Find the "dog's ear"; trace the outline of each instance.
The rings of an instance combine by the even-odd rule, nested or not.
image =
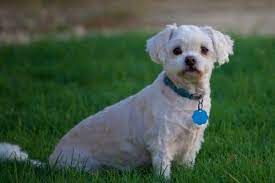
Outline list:
[[[171,38],[174,30],[178,29],[177,28],[176,24],[172,24],[174,25],[167,25],[165,29],[155,35],[149,39],[147,40],[146,49],[150,56],[153,61],[159,64],[163,64],[165,60],[165,45]]]
[[[233,55],[233,46],[234,42],[233,41],[229,36],[222,33],[218,31],[213,29],[212,27],[206,26],[201,28],[203,29],[202,30],[206,32],[208,34],[212,41],[216,55],[216,58],[219,65],[229,62],[229,55]]]

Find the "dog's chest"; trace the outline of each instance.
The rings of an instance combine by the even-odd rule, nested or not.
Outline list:
[[[193,112],[197,109],[198,102],[186,99],[187,100],[175,101],[172,103],[166,103],[165,108],[162,112],[163,118],[162,131],[166,132],[163,137],[167,143],[166,145],[170,152],[172,156],[177,156],[181,157],[185,155],[189,151],[193,149],[199,149],[201,143],[203,139],[203,134],[207,124],[199,126],[194,123],[192,119]],[[204,109],[209,113],[210,109],[210,105],[206,102]]]

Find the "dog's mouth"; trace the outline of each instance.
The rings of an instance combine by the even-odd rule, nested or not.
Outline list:
[[[179,76],[184,77],[186,75],[194,76],[195,77],[199,76],[200,78],[203,74],[202,71],[201,71],[194,67],[188,67],[188,68],[181,70],[178,74]]]
[[[200,71],[196,68],[191,66],[186,69],[184,69],[180,72],[182,72],[182,74],[189,73],[195,73],[199,74],[202,72]]]
[[[199,70],[193,67],[189,67],[188,69],[182,71],[185,72],[199,72]]]

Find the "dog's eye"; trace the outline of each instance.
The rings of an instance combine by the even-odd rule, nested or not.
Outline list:
[[[205,55],[207,55],[208,51],[209,51],[208,48],[204,47],[206,46],[201,46],[201,53]]]
[[[179,47],[175,47],[177,48],[174,48],[173,52],[175,55],[179,55],[182,54],[182,49]]]

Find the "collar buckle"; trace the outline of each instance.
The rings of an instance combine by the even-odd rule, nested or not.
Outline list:
[[[199,94],[195,94],[197,93],[193,94],[190,94],[190,99],[192,99],[199,100],[203,98],[203,96]]]

